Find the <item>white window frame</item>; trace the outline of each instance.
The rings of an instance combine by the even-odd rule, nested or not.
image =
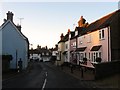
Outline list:
[[[101,51],[94,51],[90,53],[91,55],[91,61],[94,63],[96,63],[96,58],[98,57],[102,58],[102,56]],[[96,55],[97,52],[97,57]]]
[[[83,58],[87,58],[87,53],[85,52],[79,52],[79,61],[83,61]]]
[[[76,48],[76,42],[73,42],[72,45],[73,48]]]
[[[100,30],[99,31],[99,39],[101,40],[105,39],[105,31],[106,30],[102,29]]]

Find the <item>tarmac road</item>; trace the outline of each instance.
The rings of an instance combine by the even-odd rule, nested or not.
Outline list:
[[[32,66],[32,70],[31,68],[30,72],[26,73],[10,79],[8,80],[6,80],[2,82],[2,86],[3,90],[6,88],[17,88],[21,89],[26,88],[34,88],[34,90],[37,89],[41,89],[43,90],[47,88],[93,88],[96,86],[89,81],[83,81],[75,78],[64,72],[59,68],[53,65],[49,62],[33,62]]]

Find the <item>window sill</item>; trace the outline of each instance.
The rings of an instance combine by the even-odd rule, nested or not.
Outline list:
[[[105,38],[101,39],[98,40],[100,41],[105,40]]]

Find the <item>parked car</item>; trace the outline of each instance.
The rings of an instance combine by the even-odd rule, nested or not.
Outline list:
[[[39,61],[39,58],[37,57],[33,57],[33,61]]]

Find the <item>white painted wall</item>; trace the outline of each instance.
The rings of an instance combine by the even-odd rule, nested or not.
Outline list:
[[[52,56],[57,56],[58,51],[52,51]]]
[[[1,53],[5,54],[9,54],[13,56],[13,59],[10,63],[10,67],[11,69],[15,69],[16,67],[16,52],[17,54],[17,62],[21,57],[21,59],[23,62],[23,69],[25,69],[26,68],[28,63],[27,58],[28,57],[27,50],[28,52],[27,48],[28,50],[27,45],[28,44],[27,41],[20,35],[21,34],[17,32],[15,27],[14,27],[12,23],[8,22],[4,28],[3,27],[2,34],[2,46],[3,44],[2,50],[3,52]]]
[[[70,42],[66,41],[64,47],[65,51],[67,51],[65,55],[64,56],[65,62],[69,62],[68,50],[69,48],[69,43]],[[67,49],[66,47],[67,44]]]
[[[62,54],[64,52],[65,49],[65,43],[64,42],[61,42],[58,44],[58,55],[57,55],[57,60],[60,60],[60,61],[56,61],[57,65],[61,65],[64,62],[64,55]],[[61,55],[60,55],[61,54]],[[60,57],[61,56],[61,57]]]

